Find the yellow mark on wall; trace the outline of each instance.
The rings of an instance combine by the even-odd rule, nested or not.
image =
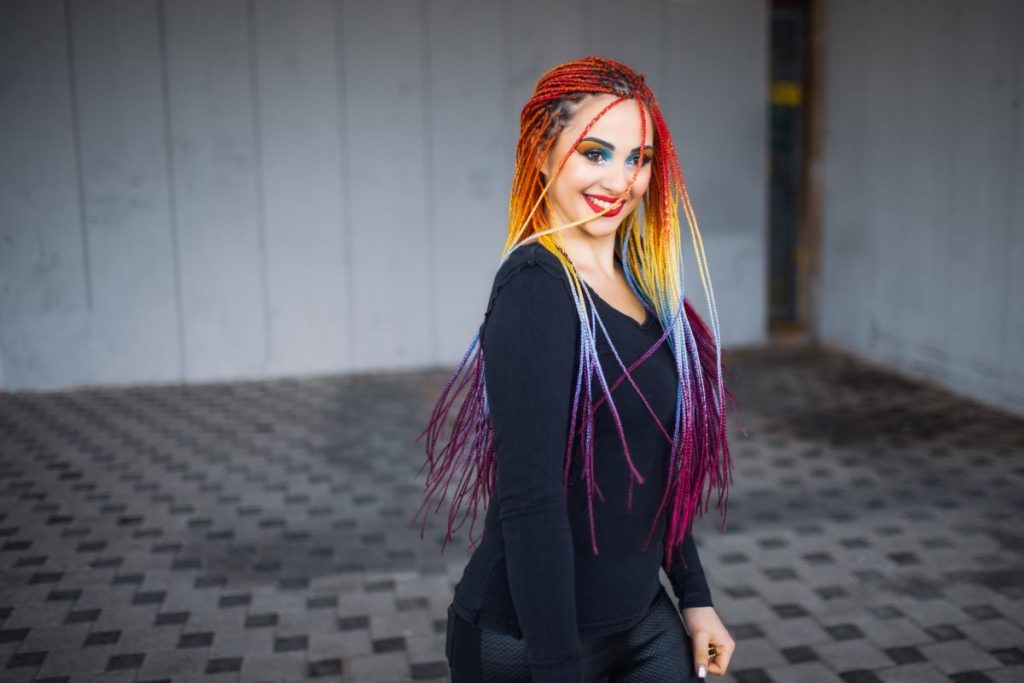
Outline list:
[[[790,81],[773,81],[771,87],[771,105],[780,106],[796,107],[800,106],[802,98],[802,90],[800,82]]]

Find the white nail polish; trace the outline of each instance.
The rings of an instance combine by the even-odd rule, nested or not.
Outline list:
[[[705,666],[701,665],[700,665],[698,669],[698,677],[703,678],[707,677],[706,676],[706,670]]]

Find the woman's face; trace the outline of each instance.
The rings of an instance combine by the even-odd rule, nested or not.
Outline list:
[[[635,100],[625,100],[612,107],[593,125],[568,158],[547,193],[553,215],[549,217],[553,226],[574,222],[595,215],[609,205],[613,207],[610,211],[569,230],[581,230],[593,237],[614,234],[622,222],[636,207],[647,190],[651,175],[651,159],[653,155],[653,122],[645,107],[646,135],[642,147],[640,141],[642,132],[638,106]],[[545,182],[551,177],[561,158],[594,116],[617,97],[609,93],[587,96],[578,106],[569,123],[560,133],[542,168]],[[624,202],[617,201],[626,189],[637,165],[641,165],[637,178]]]

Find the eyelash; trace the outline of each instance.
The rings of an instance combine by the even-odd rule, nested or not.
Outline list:
[[[593,148],[580,153],[585,157],[592,162],[597,163],[601,161],[607,161],[607,156],[601,149]],[[640,157],[640,155],[636,154],[628,160],[632,164],[636,164],[636,159]],[[647,165],[651,162],[651,158],[644,156],[644,161],[643,165]],[[598,158],[594,158],[592,155],[598,155]]]

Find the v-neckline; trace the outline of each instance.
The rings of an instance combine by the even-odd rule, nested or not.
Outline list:
[[[644,305],[645,317],[643,322],[638,321],[630,315],[613,306],[601,297],[594,288],[589,285],[586,281],[580,278],[593,295],[595,299],[599,301],[614,312],[628,320],[641,329],[646,328],[650,322],[652,317],[651,313]]]

